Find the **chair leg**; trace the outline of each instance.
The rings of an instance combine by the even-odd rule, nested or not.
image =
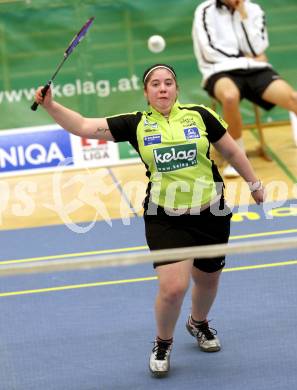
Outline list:
[[[259,150],[260,154],[264,159],[268,161],[272,161],[272,158],[268,155],[267,150],[267,149],[264,137],[262,125],[260,116],[260,112],[259,107],[255,104],[253,104],[254,108],[255,118],[256,126],[258,131],[260,144]]]
[[[272,159],[267,152],[267,148],[264,136],[261,120],[260,110],[258,106],[255,104],[253,104],[255,117],[255,121],[256,127],[258,131],[260,144],[259,149],[259,153],[261,157],[268,161],[272,161]],[[211,101],[211,106],[212,110],[216,111],[217,106],[217,102],[216,100],[212,98]]]

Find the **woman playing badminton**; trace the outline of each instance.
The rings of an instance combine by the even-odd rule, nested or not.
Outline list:
[[[121,114],[104,118],[86,118],[54,101],[50,89],[42,97],[42,86],[37,91],[35,99],[61,127],[80,137],[101,139],[118,142],[129,141],[137,151],[146,167],[149,180],[144,205],[144,219],[147,243],[151,250],[227,243],[229,238],[231,213],[224,200],[223,181],[214,163],[209,156],[210,143],[230,162],[248,184],[253,198],[258,205],[264,201],[264,189],[255,174],[246,156],[227,132],[227,124],[214,112],[207,107],[196,104],[182,104],[177,100],[178,92],[176,73],[170,65],[156,64],[147,69],[143,74],[144,94],[148,102],[148,110],[126,114]],[[208,314],[216,296],[220,276],[225,263],[225,255],[216,258],[198,259],[186,259],[176,262],[154,263],[158,275],[159,285],[155,306],[157,329],[153,350],[150,356],[149,366],[153,375],[159,377],[167,375],[170,367],[170,355],[172,348],[174,331],[184,297],[192,277],[193,283],[191,313],[186,323],[187,331],[196,339],[201,350],[207,352],[215,352],[220,350],[221,346],[215,330],[209,327]]]

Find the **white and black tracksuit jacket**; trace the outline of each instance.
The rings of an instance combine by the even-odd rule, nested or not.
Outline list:
[[[210,76],[219,72],[240,69],[261,68],[266,67],[271,65],[265,62],[261,62],[245,56],[256,56],[263,53],[269,45],[264,13],[260,6],[247,0],[245,0],[245,7],[248,17],[242,21],[238,11],[233,12],[229,9],[219,0],[207,0],[202,3],[196,8],[193,25],[192,34],[195,55],[197,59],[199,68],[202,74],[202,85],[205,85],[206,81]]]

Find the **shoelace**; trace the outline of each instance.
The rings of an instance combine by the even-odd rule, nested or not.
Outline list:
[[[208,323],[209,322],[206,322],[202,324],[198,326],[197,325],[198,333],[198,338],[200,338],[204,335],[207,340],[212,340],[216,337],[214,337],[217,333],[217,331],[213,328],[209,328]]]
[[[154,346],[152,351],[155,353],[156,359],[157,360],[165,360],[167,353],[171,345],[171,344],[165,342],[157,341],[155,346]]]

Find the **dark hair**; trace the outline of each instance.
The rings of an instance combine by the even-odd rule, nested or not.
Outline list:
[[[176,73],[173,67],[170,65],[162,63],[158,63],[151,66],[144,71],[142,80],[144,85],[146,85],[148,75],[156,68],[164,68],[170,71],[176,80],[176,77],[177,79]]]

